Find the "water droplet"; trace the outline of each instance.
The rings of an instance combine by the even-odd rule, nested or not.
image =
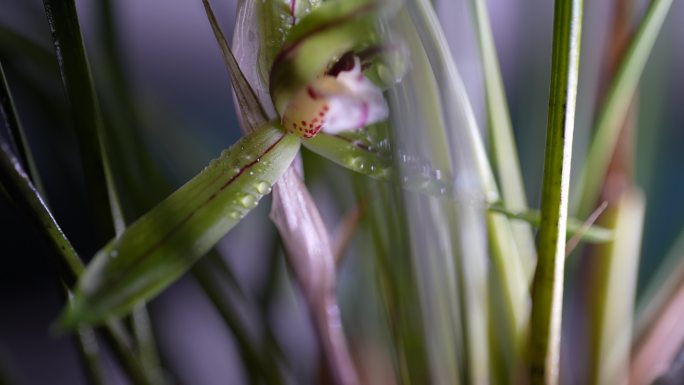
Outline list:
[[[112,250],[109,254],[110,257],[112,258],[116,258],[119,254],[118,250]]]
[[[240,219],[242,218],[242,214],[240,212],[236,211],[232,211],[229,213],[229,217],[233,219]]]
[[[440,194],[445,195],[447,191],[448,190],[444,187],[443,187],[441,188],[440,189]]]
[[[251,176],[255,175],[254,174],[254,171],[250,170],[248,174]]]
[[[267,194],[271,192],[271,187],[268,183],[264,181],[261,181],[255,184],[255,188],[258,193],[263,195]]]
[[[238,199],[240,204],[244,207],[249,209],[253,208],[257,206],[258,202],[257,198],[254,195],[250,194],[244,194]]]
[[[362,158],[358,157],[353,157],[354,156],[346,158],[346,161],[349,167],[355,170],[358,169],[359,165],[363,162]]]

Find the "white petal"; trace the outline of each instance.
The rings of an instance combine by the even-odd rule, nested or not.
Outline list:
[[[305,138],[311,137],[317,134],[319,130],[333,134],[356,129],[387,119],[389,113],[389,109],[380,88],[376,87],[361,71],[359,59],[355,57],[355,66],[350,70],[341,72],[335,77],[328,75],[320,76],[293,97],[283,115],[283,124],[288,130]]]
[[[350,71],[341,71],[335,79],[343,85],[344,92],[328,95],[330,109],[326,117],[326,123],[321,130],[333,134],[345,131],[357,129],[387,119],[389,110],[381,90],[362,74],[359,58],[355,58],[355,65]]]

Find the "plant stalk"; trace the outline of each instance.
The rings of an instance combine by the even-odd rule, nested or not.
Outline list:
[[[550,95],[541,208],[541,220],[537,246],[538,262],[532,286],[532,304],[530,339],[530,376],[531,384],[553,385],[558,384],[563,282],[570,171],[578,78],[582,16],[582,0],[556,0],[555,4]]]

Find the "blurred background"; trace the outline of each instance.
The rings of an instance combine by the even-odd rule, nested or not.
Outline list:
[[[138,129],[160,176],[174,189],[195,174],[240,136],[228,77],[200,0],[115,0],[110,4],[119,51],[116,58],[124,70],[123,82],[134,97],[132,110],[113,118]],[[5,37],[16,33],[47,49],[52,50],[48,24],[40,0],[0,0],[0,55],[46,186],[49,203],[62,227],[82,256],[91,256],[105,241],[89,223],[94,219],[88,208],[74,134],[70,129],[55,63],[37,62],[41,52],[19,52]],[[684,22],[684,3],[675,1],[645,70],[633,109],[637,129],[633,141],[637,184],[647,192],[647,206],[638,291],[642,294],[684,227],[684,108]],[[69,337],[51,335],[50,328],[63,304],[54,262],[45,243],[33,226],[4,200],[0,198],[0,368],[19,384],[86,384],[75,345]],[[488,4],[530,204],[537,208],[542,175],[551,54],[553,2],[490,0]],[[175,371],[167,375],[184,384],[240,384],[246,381],[230,331],[189,274],[152,302],[150,308],[162,361]],[[605,86],[606,62],[614,11],[613,1],[586,1],[585,8],[573,169],[578,170],[585,152],[596,108]],[[317,348],[302,299],[280,264],[275,274],[278,289],[269,306],[268,316],[297,378],[316,378]],[[379,311],[372,275],[362,254],[352,245],[340,276],[338,292],[349,337],[368,346],[351,346],[372,356],[375,342],[387,338],[387,331],[378,326]],[[274,230],[267,218],[270,201],[265,199],[219,246],[245,292],[256,293],[272,275],[267,266]],[[469,8],[465,1],[436,0],[436,7],[481,126],[485,124],[481,66]],[[353,181],[347,172],[305,152],[307,180],[329,228],[333,231],[340,217],[355,204]],[[101,9],[99,2],[76,0],[95,81],[103,93],[122,79],[109,79],[111,60],[105,51]],[[216,0],[213,5],[227,34],[233,29],[235,0]],[[640,19],[647,1],[632,1],[630,7],[632,23]],[[127,382],[111,359],[105,367],[117,384]],[[373,375],[391,373],[391,363],[369,358],[376,365],[387,365]],[[354,245],[368,244],[368,236],[360,231]]]

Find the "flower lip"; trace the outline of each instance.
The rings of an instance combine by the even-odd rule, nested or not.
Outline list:
[[[346,53],[329,71],[315,79],[306,87],[295,94],[286,107],[282,120],[284,126],[287,130],[304,138],[311,138],[321,131],[332,134],[358,129],[370,124],[385,120],[389,114],[389,110],[381,90],[363,75],[359,57]]]
[[[328,75],[335,76],[339,75],[340,72],[345,71],[350,71],[354,68],[356,61],[356,56],[351,52],[347,52],[337,61],[336,61],[326,73]]]

